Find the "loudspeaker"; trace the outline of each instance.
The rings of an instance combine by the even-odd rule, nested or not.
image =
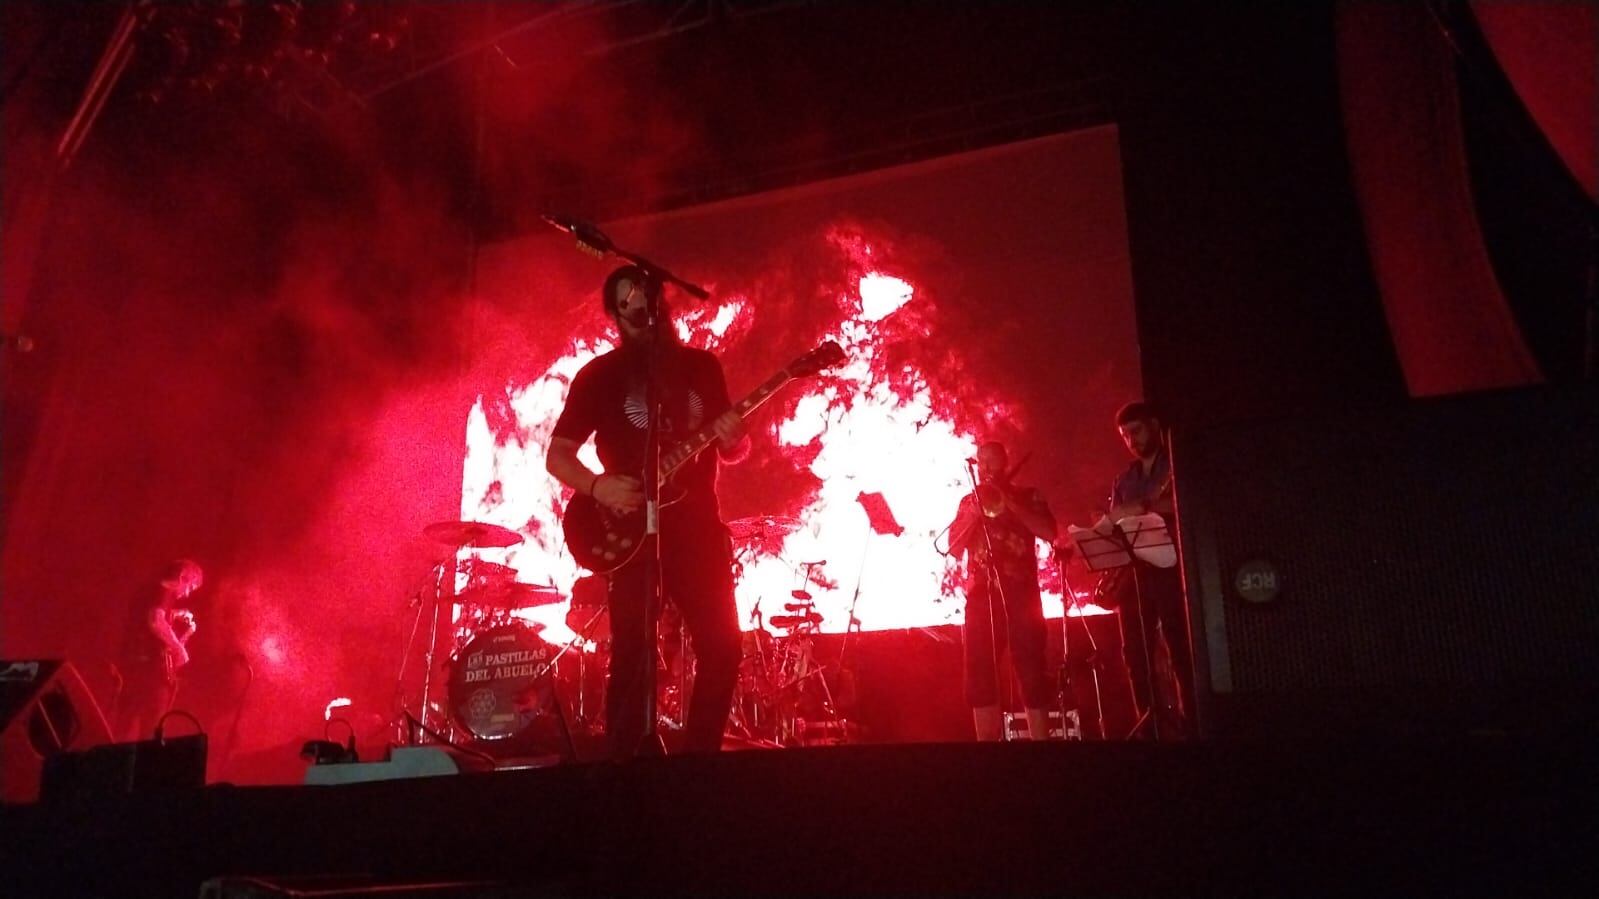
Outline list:
[[[1408,403],[1402,407],[1322,419],[1249,423],[1174,435],[1172,449],[1183,562],[1194,639],[1199,718],[1206,735],[1304,735],[1538,731],[1593,727],[1599,700],[1599,485],[1595,396],[1583,391],[1540,389],[1496,392]]]
[[[72,664],[59,660],[0,661],[0,775],[0,802],[22,804],[39,798],[42,768],[46,759],[72,749],[80,749],[111,742],[110,728],[90,691]]]
[[[89,800],[109,795],[163,792],[204,787],[208,740],[202,733],[178,737],[102,745],[85,750],[56,753],[44,761],[40,799],[46,803]]]

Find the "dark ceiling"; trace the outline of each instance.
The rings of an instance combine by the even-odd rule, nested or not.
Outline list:
[[[132,152],[153,138],[164,152],[206,152],[203,136],[258,117],[277,139],[330,142],[349,151],[353,133],[384,164],[417,179],[446,185],[457,211],[486,239],[523,230],[545,209],[557,208],[600,219],[715,199],[1105,122],[1112,118],[1102,53],[1112,16],[1092,5],[1025,2],[944,4],[709,0],[548,3],[518,0],[488,3],[158,3],[140,15],[133,55],[90,133],[88,151]],[[5,99],[19,95],[47,128],[65,126],[114,30],[123,7],[111,4],[12,2],[5,5]]]

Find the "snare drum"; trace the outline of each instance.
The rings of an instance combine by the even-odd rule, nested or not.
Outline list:
[[[449,694],[452,715],[457,725],[478,739],[497,740],[515,736],[550,706],[553,696],[554,674],[551,663],[557,650],[538,636],[537,630],[520,622],[498,625],[481,631],[455,654],[450,663]]]

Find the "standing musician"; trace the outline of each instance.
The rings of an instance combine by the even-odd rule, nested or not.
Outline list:
[[[120,740],[131,741],[141,740],[171,707],[176,695],[178,670],[188,663],[189,655],[186,644],[197,628],[192,612],[177,606],[203,584],[203,569],[188,558],[169,562],[162,571],[157,584],[144,587],[131,605],[118,667],[122,682],[117,702],[116,727]]]
[[[1157,733],[1163,738],[1183,738],[1189,731],[1186,710],[1191,709],[1192,657],[1180,570],[1177,566],[1162,569],[1135,558],[1131,568],[1132,578],[1121,577],[1114,585],[1121,618],[1125,655],[1140,713],[1153,713]],[[1158,513],[1173,535],[1175,507],[1171,491],[1172,473],[1163,427],[1153,408],[1145,402],[1129,402],[1118,411],[1115,422],[1122,441],[1134,459],[1113,483],[1107,516],[1111,522],[1146,513]],[[1165,643],[1175,684],[1159,684],[1152,694],[1153,652],[1161,641]]]
[[[1040,491],[1012,483],[1006,447],[996,441],[983,444],[976,454],[977,490],[962,499],[950,531],[950,554],[966,556],[967,592],[964,633],[965,692],[973,713],[976,736],[979,741],[996,741],[1002,738],[1002,721],[996,667],[998,650],[1008,640],[1015,672],[1021,684],[1029,731],[1032,740],[1049,739],[1048,710],[1054,698],[1045,660],[1046,637],[1034,540],[1052,540],[1057,525]]]
[[[749,443],[741,418],[731,408],[721,364],[713,354],[680,345],[663,303],[658,328],[651,330],[647,308],[650,298],[659,299],[660,283],[633,265],[614,270],[603,286],[602,300],[620,335],[621,346],[589,362],[576,375],[546,456],[547,470],[561,482],[618,514],[644,508],[643,474],[649,418],[645,391],[651,353],[657,353],[663,452],[711,422],[718,441],[717,454],[703,453],[679,470],[673,481],[687,492],[683,499],[660,510],[662,594],[671,599],[686,623],[697,664],[694,691],[685,726],[684,751],[717,751],[729,716],[741,652],[732,580],[730,539],[720,516],[715,485],[719,460],[736,463],[748,455]],[[645,704],[649,666],[655,665],[656,651],[647,616],[646,548],[608,576],[612,650],[606,698],[607,731],[614,758],[632,757],[646,729]],[[578,459],[578,450],[592,434],[604,472],[593,472]]]

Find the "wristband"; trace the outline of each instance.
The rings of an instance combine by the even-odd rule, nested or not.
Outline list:
[[[590,488],[587,494],[591,497],[595,497],[595,488],[598,482],[604,475],[603,471],[602,473],[596,474],[591,482]]]

